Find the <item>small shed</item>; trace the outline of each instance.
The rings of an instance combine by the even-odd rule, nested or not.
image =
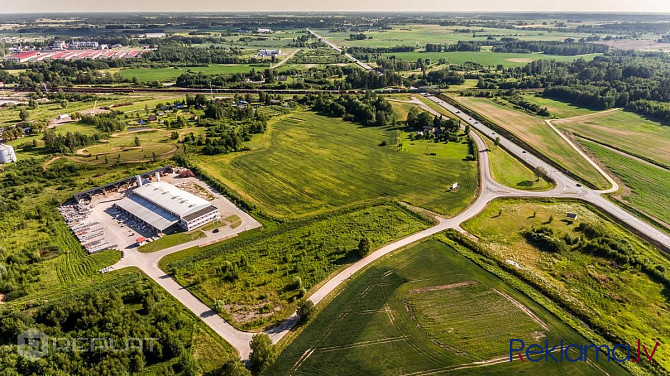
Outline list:
[[[142,236],[136,239],[137,246],[141,246],[145,244],[146,242],[146,238]]]
[[[454,182],[450,188],[450,190],[452,190],[453,191],[458,189],[459,188],[459,184],[456,182],[455,184]]]
[[[571,221],[575,221],[578,217],[578,214],[576,213],[571,213],[569,211],[566,215],[567,219]]]

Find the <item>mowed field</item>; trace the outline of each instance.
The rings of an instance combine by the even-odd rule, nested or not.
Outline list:
[[[551,117],[556,118],[566,118],[597,113],[597,111],[582,107],[576,106],[567,102],[563,102],[544,97],[539,94],[527,94],[522,97],[527,101],[542,107],[546,107],[551,114]]]
[[[624,189],[621,195],[624,201],[634,207],[650,215],[670,224],[670,194],[670,170],[627,156],[596,143],[583,139],[577,140],[592,153],[624,183],[628,189]]]
[[[570,37],[577,38],[589,36],[585,34],[556,32],[556,33],[544,31],[516,29],[477,27],[476,31],[458,32],[459,26],[423,25],[413,24],[409,25],[394,25],[392,30],[380,30],[364,31],[364,33],[372,39],[356,40],[349,40],[349,35],[358,32],[346,31],[331,31],[327,29],[314,29],[318,34],[339,46],[387,47],[424,45],[430,43],[454,44],[458,41],[486,41],[489,35],[493,35],[497,37],[513,37],[524,40],[563,40]]]
[[[283,351],[278,360],[269,370],[268,375],[308,375],[323,374],[325,369],[329,375],[356,375],[501,374],[588,375],[603,374],[589,363],[509,362],[509,338],[517,338],[529,343],[557,343],[561,338],[572,343],[587,343],[584,339],[538,305],[464,257],[441,240],[431,239],[396,254],[358,274]],[[620,368],[611,363],[602,362],[598,365],[612,375],[622,373]]]
[[[601,54],[592,54],[573,56],[548,55],[540,53],[511,53],[493,52],[489,50],[483,50],[478,52],[474,51],[427,52],[402,52],[384,53],[385,56],[393,56],[408,61],[415,61],[419,59],[430,59],[435,63],[441,58],[446,58],[450,64],[462,64],[466,62],[474,62],[486,66],[496,66],[500,64],[506,67],[515,67],[524,66],[529,63],[536,60],[554,60],[562,62],[571,62],[580,58],[587,60],[591,60]]]
[[[498,182],[512,188],[527,190],[549,190],[553,185],[543,178],[538,179],[532,170],[511,155],[501,147],[496,147],[490,139],[482,136],[482,138],[485,142],[489,151],[490,166],[492,177]]]
[[[559,128],[628,152],[634,155],[641,156],[665,165],[670,165],[670,126],[655,121],[649,120],[632,112],[617,109],[615,110],[605,111],[579,117],[575,117],[553,121],[552,123]]]
[[[434,155],[401,151],[396,143],[398,139],[398,130],[389,128],[367,127],[334,118],[324,117],[311,112],[298,112],[271,122],[268,133],[255,137],[249,144],[250,152],[202,158],[198,166],[210,175],[218,179],[266,212],[278,216],[298,216],[338,207],[356,202],[382,197],[398,199],[448,215],[454,214],[465,208],[472,199],[477,184],[476,161],[464,161],[470,149],[466,143],[440,144]],[[416,141],[414,146],[423,151],[422,143],[433,145],[433,141]],[[461,187],[456,191],[450,191],[449,187],[457,181]],[[387,146],[380,146],[381,141],[387,141]]]
[[[530,115],[524,112],[515,110],[499,104],[485,98],[471,97],[455,97],[457,101],[505,129],[540,152],[582,179],[589,182],[602,189],[608,187],[608,183],[586,159],[582,157],[541,119]]]
[[[195,73],[200,72],[207,75],[220,74],[248,73],[253,69],[260,71],[270,68],[268,65],[256,64],[211,64],[207,66],[196,66],[156,68],[132,68],[117,70],[124,78],[129,79],[136,77],[141,81],[145,82],[160,81],[173,81],[181,75],[187,72],[191,72]]]
[[[665,328],[670,327],[670,315],[658,314],[670,310],[667,293],[663,285],[635,267],[591,254],[583,249],[590,240],[585,234],[577,229],[580,223],[593,224],[621,245],[630,244],[634,254],[666,269],[670,269],[670,261],[666,254],[650,246],[618,225],[583,204],[572,201],[545,202],[533,200],[498,200],[492,202],[476,217],[464,223],[463,228],[478,237],[486,255],[501,263],[511,260],[518,264],[518,273],[527,279],[550,289],[553,295],[560,298],[561,305],[590,318],[594,324],[622,338],[628,343],[636,343],[638,338],[652,338],[662,344],[670,341],[670,333]],[[562,239],[565,235],[586,239],[562,252],[543,251],[530,244],[522,235],[522,231],[543,226],[553,229],[555,238]],[[667,368],[670,361],[670,351],[660,348],[654,359]],[[564,221],[568,212],[578,214],[576,222]]]

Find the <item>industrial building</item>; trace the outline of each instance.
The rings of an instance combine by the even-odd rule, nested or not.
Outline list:
[[[15,162],[17,161],[17,160],[13,147],[9,145],[4,144],[0,144],[0,164]]]
[[[172,226],[178,226],[187,231],[191,230],[213,221],[220,219],[219,209],[205,200],[168,183],[159,181],[143,184],[142,179],[138,176],[137,187],[124,198],[114,205],[145,223],[159,233],[163,233]]]

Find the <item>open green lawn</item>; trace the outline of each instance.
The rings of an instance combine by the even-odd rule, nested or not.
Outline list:
[[[551,117],[556,118],[567,118],[595,113],[596,111],[581,107],[572,104],[543,97],[541,94],[527,94],[523,96],[526,101],[548,109],[551,114]]]
[[[670,171],[666,169],[626,156],[595,143],[584,139],[577,140],[591,152],[625,184],[628,189],[624,189],[622,195],[623,200],[630,205],[650,215],[670,224],[670,194]]]
[[[489,152],[490,167],[493,178],[498,182],[512,188],[527,190],[549,190],[553,185],[543,178],[538,179],[531,169],[514,157],[501,147],[496,147],[491,140],[486,137],[482,137],[487,145]]]
[[[670,165],[670,126],[655,121],[649,120],[632,112],[617,110],[611,110],[587,115],[554,121],[553,124],[557,127],[627,152],[666,165]]]
[[[590,182],[599,188],[608,188],[608,183],[586,159],[582,157],[564,140],[541,119],[520,111],[504,106],[486,98],[472,97],[455,97],[457,101],[515,135],[521,140],[532,146],[538,151],[584,180]]]
[[[334,208],[356,202],[382,197],[398,199],[448,215],[454,214],[465,208],[471,200],[477,184],[476,161],[464,161],[468,154],[468,145],[463,143],[434,144],[430,141],[416,141],[415,146],[424,151],[427,145],[438,148],[434,156],[400,151],[397,145],[398,131],[392,128],[366,127],[339,119],[321,116],[311,112],[297,112],[270,122],[267,134],[255,137],[248,145],[252,151],[240,153],[202,158],[197,166],[267,212],[279,216],[298,216]],[[462,188],[453,192],[448,189],[456,181]],[[388,146],[379,146],[382,141],[386,141]]]
[[[503,53],[487,51],[484,50],[479,52],[469,51],[429,52],[404,52],[384,53],[385,56],[393,56],[408,61],[415,61],[420,58],[424,59],[430,59],[435,63],[441,58],[446,58],[450,64],[461,64],[467,62],[474,62],[486,66],[496,66],[500,64],[506,67],[515,67],[524,66],[533,61],[538,60],[548,60],[550,59],[562,62],[571,62],[582,57],[586,60],[590,60],[601,54],[593,54],[572,56],[547,55],[540,53]]]
[[[663,285],[638,268],[585,252],[585,242],[591,241],[590,236],[576,229],[580,223],[593,224],[617,243],[626,247],[630,246],[633,252],[653,265],[662,265],[666,270],[670,270],[670,260],[667,255],[645,243],[624,229],[580,203],[569,201],[546,202],[514,199],[494,201],[476,217],[463,224],[464,228],[479,238],[487,255],[502,263],[508,260],[518,263],[517,273],[543,287],[561,301],[561,305],[591,320],[589,325],[608,331],[632,344],[641,338],[668,343],[670,334],[665,328],[670,327],[670,315],[658,314],[670,309],[667,292]],[[553,237],[562,240],[565,235],[585,239],[564,251],[554,252],[540,250],[526,241],[521,232],[536,227],[546,226],[554,231]],[[666,369],[670,363],[670,352],[659,347],[658,360]],[[574,224],[565,220],[567,212],[576,213],[578,217]]]
[[[130,68],[118,70],[124,78],[129,79],[136,77],[141,81],[147,82],[158,81],[174,81],[182,74],[190,71],[195,73],[200,72],[207,75],[220,74],[248,73],[253,69],[257,71],[261,71],[269,68],[269,65],[257,64],[211,64],[207,66],[195,66],[156,68]]]
[[[268,375],[354,375],[463,374],[468,375],[491,374],[595,375],[602,373],[587,363],[509,362],[509,338],[519,338],[528,343],[556,343],[562,338],[570,343],[583,344],[587,341],[530,299],[461,255],[441,240],[431,239],[395,254],[357,274],[347,285],[287,346],[269,371]],[[623,370],[612,363],[599,362],[610,375],[623,374]]]
[[[177,281],[198,296],[204,302],[213,307],[216,300],[222,300],[226,306],[224,317],[234,325],[246,329],[262,327],[282,320],[292,313],[300,296],[325,279],[333,272],[359,259],[357,248],[359,241],[364,237],[369,239],[373,250],[390,241],[420,230],[428,226],[428,222],[398,205],[384,204],[357,208],[352,211],[332,213],[320,218],[299,221],[272,232],[268,230],[253,237],[237,238],[221,245],[215,245],[205,251],[201,250],[191,255],[187,252],[173,256],[166,269],[173,271]]]

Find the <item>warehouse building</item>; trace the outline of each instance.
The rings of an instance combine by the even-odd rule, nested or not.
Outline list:
[[[142,185],[141,177],[138,181],[138,187],[123,199],[116,203],[117,207],[130,214],[155,230],[159,233],[163,233],[172,226],[178,226],[184,230],[189,231],[220,218],[219,209],[203,199],[167,183],[159,181]]]
[[[17,160],[13,147],[9,145],[4,144],[0,144],[0,164],[15,162],[17,161]]]

